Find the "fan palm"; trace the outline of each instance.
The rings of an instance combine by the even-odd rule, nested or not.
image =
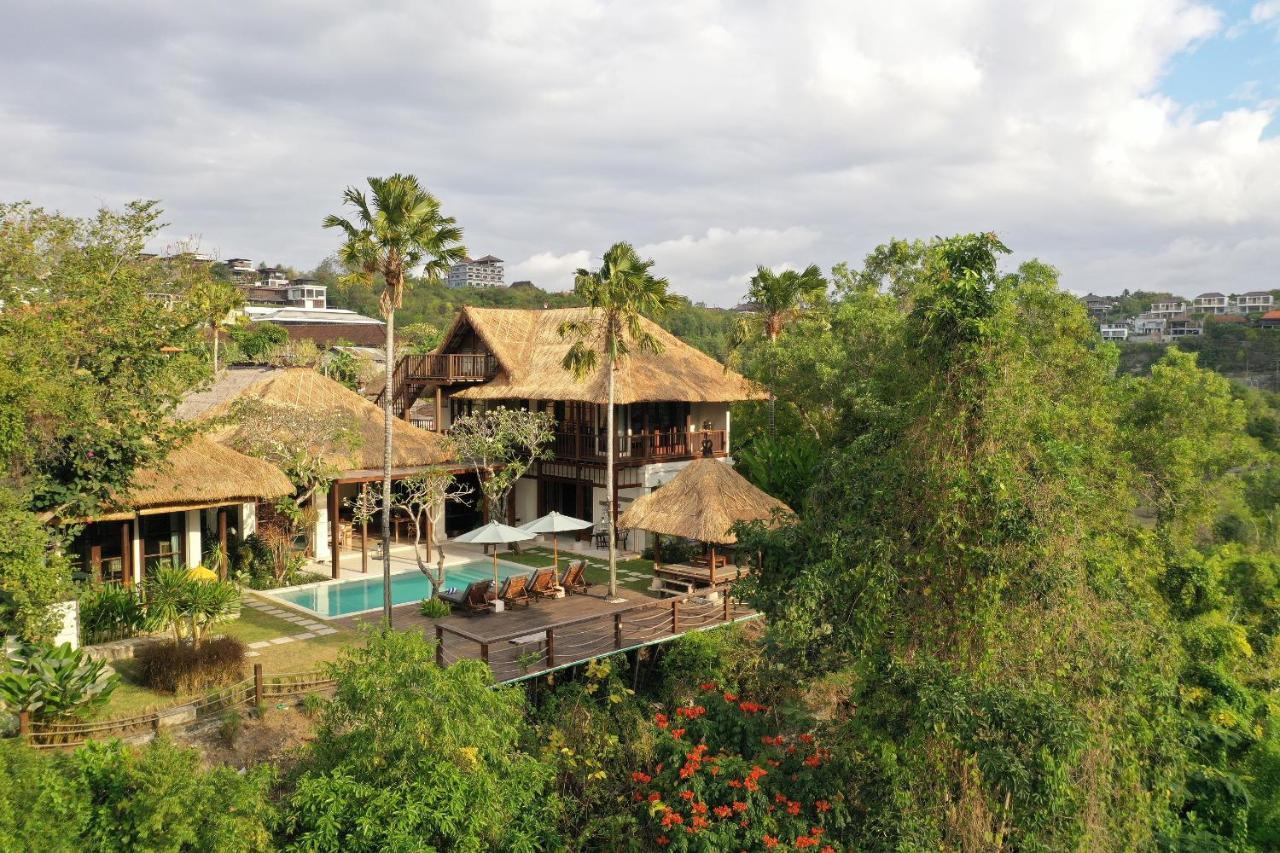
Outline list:
[[[217,375],[219,368],[219,353],[220,333],[229,314],[244,306],[244,297],[234,285],[212,279],[195,285],[188,294],[187,301],[193,313],[210,329],[213,339],[212,350],[213,374]]]
[[[734,335],[734,347],[739,346],[759,334],[763,334],[772,349],[787,324],[804,311],[821,303],[826,295],[827,283],[817,265],[810,265],[802,271],[788,270],[775,274],[770,268],[759,266],[755,275],[751,278],[746,300],[757,312],[742,318]],[[769,433],[775,432],[775,417],[776,399],[771,392],[768,403]]]
[[[580,381],[596,371],[603,357],[607,381],[606,450],[606,521],[609,561],[609,599],[617,599],[614,479],[615,475],[615,431],[614,426],[615,374],[620,362],[634,350],[659,354],[663,343],[647,330],[641,319],[643,315],[656,316],[674,307],[679,301],[667,291],[668,280],[651,276],[652,260],[641,260],[630,243],[618,242],[605,252],[600,270],[579,269],[576,274],[574,290],[593,310],[587,319],[564,322],[559,329],[560,337],[574,340],[561,364]]]
[[[337,257],[351,271],[345,279],[371,284],[380,273],[384,283],[379,305],[385,321],[384,445],[381,526],[384,587],[383,616],[389,626],[391,621],[390,552],[391,480],[395,357],[394,318],[407,285],[406,273],[420,267],[423,279],[437,282],[450,266],[464,258],[463,233],[452,217],[442,216],[439,201],[411,175],[396,174],[386,178],[368,178],[371,198],[354,186],[344,191],[344,203],[355,210],[354,221],[331,214],[322,221],[325,228],[338,228],[345,236]]]

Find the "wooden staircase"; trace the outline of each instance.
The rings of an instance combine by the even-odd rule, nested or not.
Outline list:
[[[391,386],[380,391],[374,401],[380,406],[384,405],[385,395],[391,391],[393,414],[406,420],[413,406],[426,390],[444,386],[460,384],[478,384],[492,379],[497,373],[498,365],[495,357],[488,353],[432,354],[402,357],[396,365]]]

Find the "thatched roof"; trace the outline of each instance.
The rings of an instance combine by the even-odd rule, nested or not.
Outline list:
[[[382,467],[384,422],[382,409],[359,394],[309,368],[251,368],[228,370],[211,389],[189,398],[178,409],[179,418],[206,419],[230,415],[236,400],[251,397],[274,404],[297,407],[303,411],[320,414],[337,410],[352,420],[360,439],[357,449],[336,445],[319,449],[326,463],[344,472]],[[415,468],[449,461],[448,445],[441,436],[418,428],[398,418],[393,422],[392,463],[395,468]],[[235,430],[229,427],[212,433],[214,440],[226,443]]]
[[[606,375],[603,366],[580,382],[560,364],[574,341],[560,337],[559,328],[566,321],[587,319],[593,314],[590,308],[528,310],[463,307],[437,352],[450,352],[449,345],[470,327],[500,363],[500,373],[492,381],[465,389],[453,395],[465,399],[516,399],[569,400],[602,403],[607,401]],[[664,346],[661,355],[633,351],[618,371],[614,400],[620,404],[651,401],[726,402],[768,398],[766,391],[648,320],[642,319],[644,326]]]
[[[128,493],[117,498],[109,510],[95,517],[98,521],[127,518],[137,513],[178,510],[280,498],[294,493],[294,487],[286,475],[269,463],[240,453],[198,434],[171,452],[163,460],[136,471]]]
[[[636,500],[619,518],[619,528],[638,529],[716,544],[734,544],[738,539],[729,529],[737,522],[761,521],[771,525],[779,515],[792,516],[792,510],[779,500],[758,489],[734,470],[728,463],[709,458],[700,458],[691,462],[668,483]]]

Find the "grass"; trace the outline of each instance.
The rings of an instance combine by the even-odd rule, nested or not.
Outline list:
[[[636,558],[628,560],[619,560],[617,564],[619,571],[631,571],[645,576],[640,580],[629,580],[620,576],[619,581],[620,587],[639,592],[648,592],[651,583],[653,564],[652,560]],[[596,556],[590,556],[570,551],[560,550],[561,566],[568,560],[580,559],[586,562],[585,575],[587,582],[593,585],[608,585],[608,562]],[[529,550],[520,556],[529,556],[540,555],[547,561],[542,565],[550,565],[551,550],[540,546]]]
[[[358,634],[337,624],[337,633],[258,649],[259,656],[246,659],[246,674],[251,673],[253,664],[261,663],[266,677],[319,669],[322,663],[336,659],[342,647],[358,639]],[[129,716],[188,702],[197,697],[193,695],[172,695],[151,690],[139,683],[136,661],[128,660],[114,663],[113,667],[122,679],[107,703],[94,717],[101,719]],[[239,639],[246,644],[304,632],[299,626],[244,606],[238,619],[212,629],[211,635],[225,634]]]
[[[504,561],[536,568],[541,568],[553,565],[553,559],[549,552],[544,553],[539,550],[527,550],[519,553],[511,552],[500,553],[499,558]]]

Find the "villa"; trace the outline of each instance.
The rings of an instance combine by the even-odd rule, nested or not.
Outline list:
[[[460,311],[438,348],[430,355],[405,357],[398,363],[394,384],[394,410],[402,417],[436,432],[448,429],[453,420],[488,407],[503,406],[548,412],[556,421],[551,460],[541,461],[515,485],[506,523],[523,524],[552,510],[596,522],[597,529],[604,528],[607,378],[603,366],[580,382],[561,364],[572,343],[558,333],[563,322],[585,320],[592,309],[515,310],[466,307]],[[689,462],[704,455],[725,458],[731,453],[731,402],[767,399],[767,394],[745,378],[647,320],[641,321],[663,346],[661,354],[634,352],[620,364],[615,388],[615,506],[620,514],[631,502],[675,477]]]

